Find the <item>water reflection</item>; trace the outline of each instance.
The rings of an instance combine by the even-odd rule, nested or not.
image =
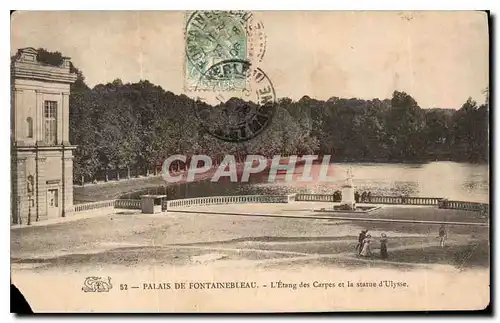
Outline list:
[[[331,173],[337,181],[331,182],[300,182],[295,180],[290,182],[285,181],[284,175],[277,175],[275,183],[267,183],[267,177],[255,178],[249,183],[232,183],[228,181],[213,183],[208,180],[196,183],[170,185],[140,191],[123,197],[126,198],[137,198],[143,194],[150,193],[167,194],[168,199],[188,198],[203,196],[230,195],[263,194],[315,193],[322,194],[332,194],[335,190],[339,190],[345,176],[345,171],[352,166],[354,177],[353,183],[358,191],[370,191],[375,195],[398,195],[405,194],[413,196],[438,197],[445,197],[451,199],[485,202],[489,201],[489,176],[488,165],[478,165],[450,162],[433,162],[425,164],[411,164],[349,163],[331,164]],[[313,172],[319,172],[320,165],[313,165]],[[302,170],[299,166],[295,172],[301,174]]]

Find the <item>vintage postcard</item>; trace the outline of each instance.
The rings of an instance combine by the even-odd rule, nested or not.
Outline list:
[[[11,15],[11,281],[34,312],[69,313],[222,313],[479,310],[490,304],[489,57],[489,16],[483,11],[17,11]]]

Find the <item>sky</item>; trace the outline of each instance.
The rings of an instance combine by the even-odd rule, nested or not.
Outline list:
[[[268,76],[274,87],[277,97],[289,97],[297,101],[304,95],[323,100],[333,97],[372,99],[390,98],[394,90],[404,91],[413,96],[422,108],[446,108],[459,109],[469,96],[481,103],[485,100],[484,89],[488,86],[489,70],[489,43],[487,17],[483,12],[459,11],[398,12],[380,11],[254,11],[254,19],[262,21],[267,39],[265,56],[259,66]],[[23,47],[45,48],[51,51],[59,51],[65,56],[71,57],[73,64],[82,71],[89,86],[110,82],[118,78],[125,82],[149,81],[177,94],[184,93],[185,67],[185,13],[180,11],[61,11],[53,12],[17,11],[11,17],[11,54]]]

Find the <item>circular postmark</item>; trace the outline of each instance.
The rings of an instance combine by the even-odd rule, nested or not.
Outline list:
[[[201,77],[198,84],[205,88],[213,88],[212,94],[219,103],[215,107],[199,100],[195,102],[195,113],[204,129],[210,134],[221,140],[229,142],[243,142],[254,138],[265,130],[271,122],[276,110],[276,94],[272,83],[266,73],[259,68],[252,68],[251,64],[243,60],[227,60],[216,64],[208,69]],[[225,88],[224,93],[216,90],[220,88]]]
[[[262,21],[253,19],[253,15],[249,20],[247,24],[248,46],[248,57],[249,61],[254,62],[262,62],[264,56],[266,52],[267,38]]]

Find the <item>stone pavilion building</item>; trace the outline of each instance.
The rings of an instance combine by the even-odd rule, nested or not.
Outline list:
[[[70,72],[70,62],[69,58],[64,57],[61,66],[53,66],[37,61],[37,51],[33,48],[24,48],[19,50],[11,63],[11,183],[12,223],[25,224],[50,218],[69,216],[73,211],[73,151],[76,147],[71,145],[69,141],[69,104],[70,84],[76,81],[77,75]]]

